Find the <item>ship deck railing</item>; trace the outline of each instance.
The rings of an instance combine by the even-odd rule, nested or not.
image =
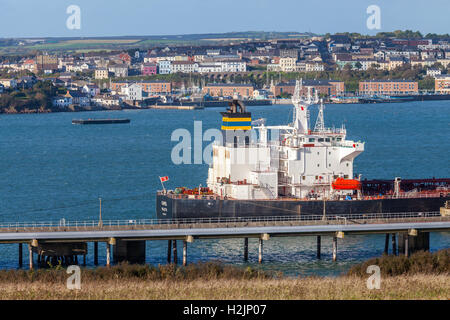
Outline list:
[[[434,221],[432,222],[446,221],[450,221],[450,217],[441,216],[439,211],[431,212],[375,213],[371,213],[331,215],[310,215],[306,214],[291,216],[264,216],[230,217],[192,218],[174,219],[137,219],[115,220],[100,220],[52,221],[0,223],[0,232],[27,232],[60,231],[111,230],[159,229],[170,228],[177,228],[181,226],[185,226],[194,227],[198,226],[207,227],[216,227],[219,225],[223,227],[227,227],[265,225],[308,225],[341,224],[346,225],[351,224],[355,224],[415,222]]]

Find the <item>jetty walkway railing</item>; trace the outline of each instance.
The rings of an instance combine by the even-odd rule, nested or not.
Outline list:
[[[433,212],[382,213],[353,214],[341,215],[328,215],[324,216],[320,215],[276,216],[223,217],[178,219],[133,219],[111,220],[83,220],[67,221],[63,219],[56,221],[19,222],[7,223],[0,223],[0,232],[10,232],[27,231],[31,232],[50,231],[102,230],[115,229],[131,230],[136,229],[155,229],[178,228],[182,227],[193,228],[197,227],[206,228],[249,226],[270,226],[301,225],[348,224],[389,223],[412,222],[423,222],[450,221],[450,217],[442,217],[439,212]]]

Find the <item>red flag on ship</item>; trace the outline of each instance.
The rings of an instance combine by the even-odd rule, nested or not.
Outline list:
[[[163,176],[165,177],[160,177],[160,181],[163,182],[170,180],[169,179],[169,177],[167,176]]]

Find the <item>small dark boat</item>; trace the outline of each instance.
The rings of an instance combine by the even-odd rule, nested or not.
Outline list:
[[[130,119],[74,119],[73,121],[72,119],[72,124],[113,124],[126,123],[130,123]]]

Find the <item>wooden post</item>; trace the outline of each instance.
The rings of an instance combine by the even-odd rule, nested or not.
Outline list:
[[[186,266],[187,264],[187,242],[185,239],[183,242],[183,266]]]
[[[108,243],[106,243],[106,266],[109,267],[110,265],[110,244]]]
[[[393,255],[397,255],[396,237],[396,235],[394,232],[392,235],[392,253]]]
[[[33,255],[32,248],[31,244],[28,245],[29,253],[29,269],[32,270],[33,270]]]
[[[409,257],[409,236],[410,235],[406,234],[404,236],[404,253],[406,257]]]
[[[389,242],[389,233],[386,233],[385,238],[385,243],[384,254],[388,255],[386,254],[388,254]]]
[[[337,261],[337,238],[335,235],[333,238],[333,248],[332,259],[334,262]]]
[[[258,261],[261,265],[263,258],[262,259],[263,252],[263,241],[260,237],[259,242],[259,248]]]
[[[319,236],[321,235],[317,236],[317,259],[321,259],[321,236]]]
[[[176,266],[177,264],[177,240],[173,240],[172,242],[173,246],[173,262]]]
[[[23,244],[21,243],[19,243],[19,268],[22,268],[23,264]]]
[[[244,238],[244,261],[247,262],[248,260],[248,238]]]
[[[168,240],[168,244],[167,257],[167,263],[170,264],[171,262],[171,256],[172,244],[172,240]]]
[[[98,265],[98,242],[94,242],[94,265]]]

